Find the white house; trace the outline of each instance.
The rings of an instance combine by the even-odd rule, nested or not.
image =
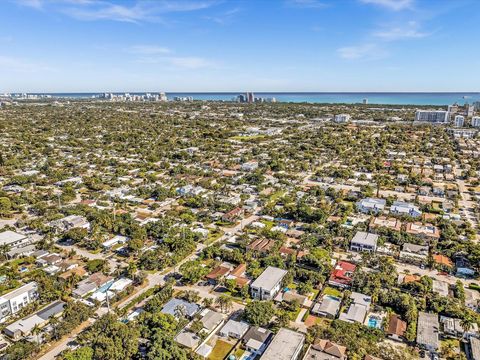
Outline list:
[[[26,306],[33,301],[38,297],[37,288],[37,282],[31,282],[26,284],[21,287],[11,291],[5,294],[0,297],[0,322],[3,322],[8,317],[19,312],[22,308]]]
[[[287,275],[287,271],[276,267],[269,266],[264,271],[251,285],[251,293],[253,298],[259,300],[272,300],[277,295],[281,288],[283,278]]]
[[[356,206],[358,211],[368,214],[369,213],[374,213],[376,214],[383,211],[386,205],[386,201],[385,199],[373,198],[366,198],[357,202]]]
[[[351,241],[350,249],[353,251],[362,252],[375,252],[377,248],[377,244],[379,235],[371,233],[361,231],[357,231],[357,232]]]
[[[420,217],[422,214],[421,210],[415,205],[410,203],[399,201],[395,201],[392,205],[390,209],[390,213],[400,215],[405,215],[413,217]]]

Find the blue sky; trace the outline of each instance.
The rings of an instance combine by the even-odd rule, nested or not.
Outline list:
[[[137,0],[2,0],[0,15],[0,92],[179,91],[480,91],[480,0],[167,0],[143,1]]]

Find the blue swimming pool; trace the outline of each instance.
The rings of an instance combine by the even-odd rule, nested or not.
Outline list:
[[[375,328],[380,329],[381,327],[381,322],[383,322],[379,319],[373,318],[375,317],[370,317],[368,320],[368,327],[373,328]]]

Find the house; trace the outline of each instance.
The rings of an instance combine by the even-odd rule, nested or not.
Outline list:
[[[287,271],[276,267],[268,266],[263,272],[250,286],[251,292],[253,298],[259,300],[273,300],[280,290],[282,285],[283,278],[287,275]]]
[[[356,269],[356,265],[345,261],[339,261],[336,265],[331,274],[328,282],[330,285],[342,288],[349,288],[353,280],[353,275]]]
[[[465,348],[467,348],[467,356],[468,360],[480,360],[480,339],[472,337],[470,337],[469,341],[469,345]]]
[[[429,247],[424,245],[419,245],[408,243],[404,243],[400,252],[400,260],[409,263],[422,264],[426,262],[428,257]]]
[[[388,327],[386,333],[389,338],[393,340],[399,341],[403,341],[405,332],[407,328],[407,323],[399,318],[396,314],[392,314],[389,319]]]
[[[457,338],[461,338],[463,337],[467,338],[473,336],[478,335],[478,325],[474,322],[471,327],[467,332],[462,326],[462,321],[457,318],[452,318],[444,316],[440,316],[440,322],[442,325],[444,334]]]
[[[81,228],[89,230],[90,228],[90,224],[86,218],[82,216],[74,215],[70,215],[58,220],[56,220],[51,222],[51,225],[61,231],[65,231],[69,230],[73,228]]]
[[[244,212],[244,209],[240,207],[237,207],[223,215],[222,218],[223,221],[230,222],[235,222],[238,218],[242,216]]]
[[[398,215],[404,215],[414,217],[419,217],[423,214],[422,213],[418,207],[413,204],[401,201],[395,201],[392,205],[390,209],[390,213]]]
[[[86,279],[83,280],[78,283],[76,289],[73,290],[72,294],[77,297],[81,298],[93,292],[99,288],[106,286],[114,281],[113,277],[109,276],[106,276],[99,272],[98,272],[91,275]]]
[[[230,268],[223,266],[220,265],[213,269],[210,273],[205,276],[209,283],[213,285],[215,285],[230,272]]]
[[[252,172],[250,171],[255,171],[258,167],[259,165],[257,161],[249,161],[242,164],[241,169],[243,171]]]
[[[447,257],[441,254],[434,254],[433,256],[433,260],[435,263],[437,265],[443,268],[452,269],[453,267],[453,262]]]
[[[182,299],[173,298],[164,305],[161,311],[164,314],[169,314],[177,318],[182,314],[188,318],[192,319],[194,315],[197,314],[200,309],[199,305],[194,303],[188,302]]]
[[[303,359],[304,360],[347,360],[347,347],[339,345],[328,340],[321,339],[315,341],[308,349]]]
[[[449,285],[447,282],[434,279],[433,280],[432,287],[432,291],[437,293],[440,295],[445,297],[449,296]]]
[[[225,316],[222,314],[212,310],[208,309],[204,309],[200,314],[201,317],[200,320],[202,322],[204,331],[209,334],[210,333],[214,330],[221,324],[224,322]]]
[[[242,340],[243,345],[245,346],[246,350],[258,356],[263,354],[274,334],[269,330],[257,326],[253,326],[246,332]]]
[[[31,240],[28,236],[12,231],[8,230],[6,231],[0,232],[0,245],[7,246],[8,246],[9,250],[14,249],[16,249],[24,247],[30,244]]]
[[[218,334],[223,337],[228,337],[237,339],[241,339],[249,329],[250,327],[247,323],[243,322],[241,322],[230,319],[221,329]]]
[[[462,255],[460,255],[455,257],[456,276],[459,277],[473,277],[475,274],[475,270],[471,267],[470,263],[466,257]]]
[[[369,231],[374,233],[376,229],[381,228],[386,228],[390,230],[397,231],[401,231],[402,222],[401,221],[397,219],[392,217],[388,218],[384,216],[379,216],[381,217],[375,217],[371,219],[369,226]]]
[[[363,252],[370,252],[372,253],[376,251],[379,235],[361,231],[357,231],[357,232],[351,241],[350,248],[352,251]]]
[[[9,316],[15,314],[30,303],[38,298],[38,292],[37,290],[38,286],[36,282],[30,282],[20,287],[0,296],[0,323],[5,321]]]
[[[357,292],[352,292],[350,297],[352,301],[351,305],[346,313],[341,313],[339,319],[347,322],[354,323],[352,322],[364,323],[367,313],[370,307],[371,301],[371,297]]]
[[[177,334],[174,339],[175,341],[184,347],[191,350],[197,348],[200,342],[201,342],[201,338],[199,336],[192,332],[184,329]]]
[[[416,341],[418,346],[422,348],[431,352],[436,352],[439,348],[439,328],[438,315],[436,314],[421,312],[420,311],[418,315],[417,328],[417,334]]]
[[[247,285],[249,284],[250,280],[245,276],[246,268],[246,264],[239,264],[238,266],[231,271],[229,275],[227,275],[226,279],[232,279],[236,281],[237,286],[242,288]]]
[[[285,328],[281,328],[275,336],[270,344],[265,351],[259,360],[298,360],[305,342],[305,336],[298,332]]]
[[[123,244],[127,242],[128,242],[129,238],[125,236],[121,235],[117,235],[112,238],[102,243],[103,248],[106,250],[110,249],[116,245],[119,244]]]
[[[205,343],[204,343],[195,350],[195,353],[204,358],[207,359],[213,350],[213,347]]]
[[[357,202],[356,205],[358,211],[364,213],[368,214],[373,213],[377,214],[384,211],[384,209],[386,205],[386,201],[385,199],[373,198],[366,198]]]
[[[428,224],[423,224],[419,222],[413,223],[406,223],[406,231],[407,233],[428,241],[437,240],[440,238],[440,231],[437,227],[432,224],[426,223]]]
[[[63,313],[66,303],[62,301],[54,301],[47,306],[36,313],[27,317],[21,319],[7,326],[3,331],[7,335],[14,340],[17,340],[23,337],[30,335],[33,328],[37,326],[41,327],[48,323],[50,318],[59,316]]]
[[[328,295],[323,295],[321,302],[315,303],[311,310],[311,313],[314,314],[332,319],[336,318],[341,306],[341,300],[336,297]]]
[[[254,251],[262,253],[266,253],[270,251],[275,245],[275,240],[271,239],[264,239],[260,238],[255,240],[246,247],[247,250]]]
[[[58,254],[52,253],[54,254],[48,254],[36,260],[37,267],[38,266],[42,267],[47,266],[56,265],[63,261],[63,258]]]
[[[13,248],[6,253],[7,257],[7,258],[11,259],[19,257],[29,256],[35,252],[36,247],[33,243],[29,245],[23,246],[21,247]]]

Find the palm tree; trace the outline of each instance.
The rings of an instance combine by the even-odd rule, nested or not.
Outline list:
[[[207,308],[211,307],[213,304],[213,299],[211,298],[205,298],[202,300],[202,304]]]
[[[230,296],[224,295],[220,295],[215,301],[216,305],[219,306],[222,312],[226,312],[232,308],[233,306],[233,301]]]
[[[468,315],[461,320],[460,325],[463,328],[464,332],[465,333],[466,333],[473,328],[474,320],[472,316]]]
[[[40,330],[41,330],[39,325],[38,324],[34,324],[36,325],[32,328],[32,334],[36,336],[36,341],[38,345],[40,343],[39,336]]]
[[[6,244],[1,244],[0,247],[0,255],[1,259],[6,259],[6,256],[7,254],[10,250],[10,245]]]

